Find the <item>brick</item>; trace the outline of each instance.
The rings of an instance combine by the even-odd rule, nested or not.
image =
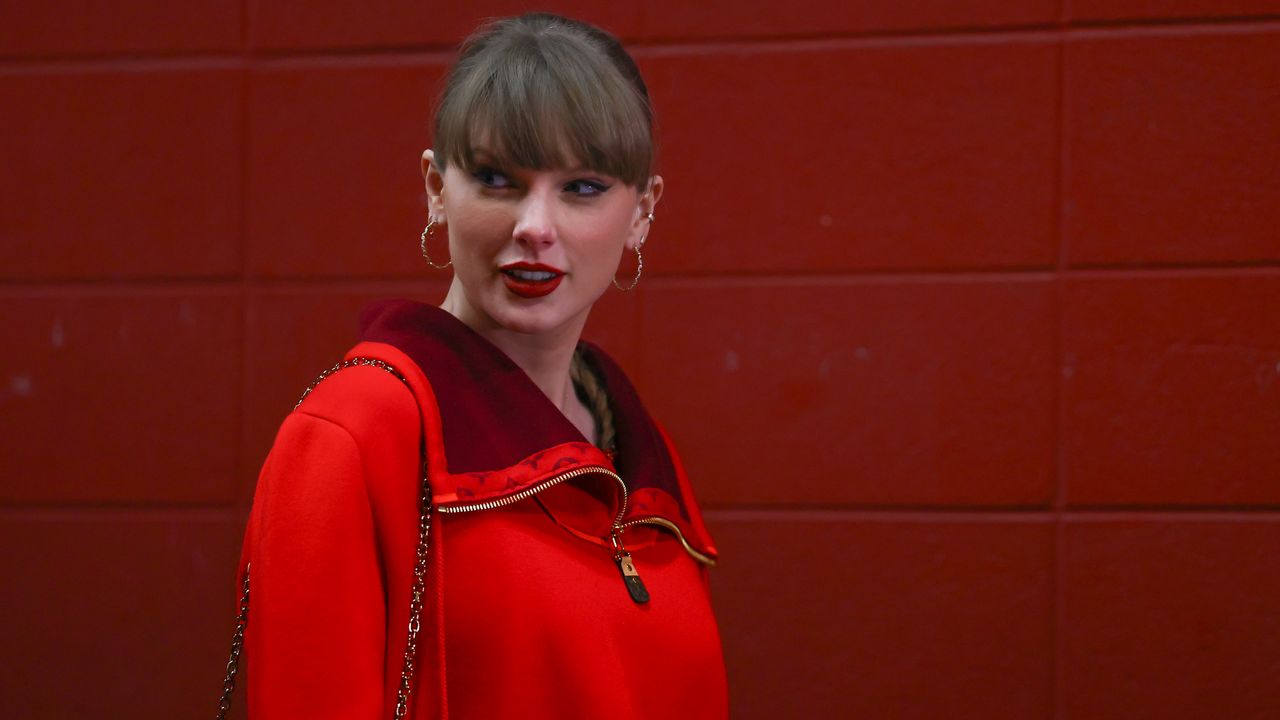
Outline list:
[[[0,92],[6,99],[6,111],[0,115],[0,162],[7,169],[0,179],[0,227],[4,227],[5,261],[0,267],[0,278],[114,278],[229,275],[238,271],[240,219],[240,79],[235,71],[215,69],[84,72],[79,74],[0,73]]]
[[[5,328],[7,352],[0,358],[0,417],[4,418],[0,447],[5,472],[0,480],[0,503],[227,503],[233,496],[240,374],[239,299],[220,290],[183,293],[142,292],[125,295],[111,293],[40,297],[0,297],[0,325]]]
[[[1280,12],[1280,3],[1275,0],[1071,0],[1063,4],[1070,20],[1112,20],[1145,19],[1205,18],[1256,15]]]
[[[855,520],[809,513],[768,513],[752,520],[741,513],[711,513],[709,524],[723,557],[711,574],[713,600],[723,637],[733,718],[876,718],[931,719],[1050,718],[1052,653],[1052,531],[1046,523],[1011,521],[936,522],[929,520]]]
[[[720,0],[692,3],[675,0],[652,0],[644,5],[643,32],[648,38],[713,38],[803,36],[838,36],[864,32],[987,27],[1051,23],[1056,20],[1057,5],[1050,0],[1010,3],[993,0],[927,0],[911,3],[834,3],[823,0],[802,0],[785,4],[763,0],[740,1]]]
[[[1280,155],[1280,135],[1274,131],[1280,111],[1280,31],[1246,31],[1070,40],[1066,45],[1065,140],[1069,160],[1065,188],[1065,242],[1072,265],[1171,263],[1245,262],[1280,259],[1280,175],[1275,172],[1275,158]]]
[[[951,282],[939,280],[897,283],[873,280],[823,284],[764,280],[705,283],[671,280],[647,290],[644,319],[644,359],[650,406],[668,426],[706,503],[846,506],[851,504],[1022,505],[1046,503],[1052,493],[1053,445],[1053,392],[1052,289],[1047,281]]]
[[[1280,716],[1280,576],[1275,571],[1275,559],[1280,553],[1280,524],[1275,521],[1135,521],[1069,521],[1062,553],[1064,569],[1062,647],[1064,717],[1102,720],[1138,718],[1266,718]]]
[[[456,45],[485,19],[519,14],[529,10],[528,4],[509,0],[491,0],[447,5],[400,0],[378,3],[376,7],[354,0],[327,0],[318,3],[305,0],[256,0],[251,3],[253,43],[256,47],[279,48],[320,48],[327,47],[429,45]],[[622,37],[634,37],[640,6],[636,1],[601,3],[582,0],[556,0],[538,6],[537,10],[559,13],[599,25]]]
[[[88,0],[62,0],[48,3],[6,3],[0,6],[0,56],[19,57],[148,52],[201,52],[240,49],[241,4],[204,0],[194,2],[174,3],[161,0],[122,0],[110,3],[93,2]],[[10,110],[18,106],[6,101]]]
[[[1068,282],[1064,298],[1063,345],[1065,415],[1063,433],[1067,499],[1074,505],[1174,504],[1243,505],[1280,503],[1280,439],[1274,430],[1280,426],[1280,331],[1273,319],[1280,316],[1280,278],[1270,274],[1162,278],[1150,277],[1081,279]]]
[[[234,579],[243,522],[230,512],[148,513],[10,513],[0,523],[0,558],[10,590],[1,597],[7,651],[23,661],[10,663],[0,678],[6,716],[18,718],[127,717],[139,720],[212,715],[221,689],[235,617],[237,595]]]
[[[665,195],[657,210],[660,221],[646,247],[647,268],[658,273],[768,273],[887,269],[931,269],[1050,265],[1055,256],[1053,204],[1056,168],[1055,49],[1046,43],[1013,42],[995,43],[767,47],[651,53],[642,60],[659,116]]]
[[[429,145],[429,107],[440,68],[423,64],[390,62],[373,66],[272,67],[253,74],[251,96],[253,120],[249,153],[250,190],[248,234],[248,261],[251,274],[267,277],[306,276],[350,277],[355,276],[421,277],[426,267],[420,256],[419,236],[426,223],[426,196],[420,168],[421,151]]]

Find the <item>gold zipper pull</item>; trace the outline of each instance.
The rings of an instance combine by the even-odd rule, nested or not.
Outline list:
[[[630,554],[623,545],[617,528],[615,528],[610,536],[615,550],[614,558],[622,574],[624,582],[632,600],[638,604],[643,604],[648,602],[650,598],[649,594],[635,567]]]

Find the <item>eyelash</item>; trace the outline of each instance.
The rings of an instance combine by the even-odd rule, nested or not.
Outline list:
[[[482,166],[475,169],[472,174],[478,182],[487,187],[498,189],[504,189],[511,186],[506,176],[492,168]],[[505,185],[495,185],[493,181],[495,177],[500,177],[508,183]]]
[[[602,194],[608,190],[609,186],[602,183],[588,180],[574,180],[566,185],[566,188],[576,185],[580,185],[591,189],[591,192],[585,193],[573,193],[576,195],[587,197],[595,196]]]
[[[492,168],[483,166],[476,169],[472,174],[478,182],[488,188],[496,190],[504,190],[512,187],[510,179],[501,172]],[[573,195],[580,197],[593,197],[602,194],[610,189],[609,185],[595,181],[583,179],[575,179],[565,184],[565,189],[576,186],[588,188],[591,192],[572,192]],[[506,184],[495,184],[496,178],[501,178]]]

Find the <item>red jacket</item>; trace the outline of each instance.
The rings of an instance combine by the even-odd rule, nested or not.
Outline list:
[[[363,340],[346,355],[382,358],[406,376],[408,386],[384,370],[364,365],[345,369],[324,380],[284,422],[260,475],[239,569],[252,562],[251,603],[244,646],[250,719],[390,718],[395,706],[405,646],[418,531],[419,461],[423,439],[434,504],[424,607],[411,711],[412,718],[727,718],[727,698],[722,652],[709,598],[706,567],[717,557],[674,449],[660,427],[650,418],[621,370],[599,348],[583,343],[587,359],[605,380],[616,422],[616,463],[591,444],[503,352],[440,308],[406,301],[384,301],[367,307],[361,319]],[[618,516],[626,529],[621,535],[651,599],[643,604],[634,601],[613,558],[610,535]],[[597,466],[616,472],[625,483],[599,471],[572,472]]]

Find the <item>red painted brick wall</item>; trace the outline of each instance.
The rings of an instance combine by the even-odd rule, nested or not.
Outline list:
[[[589,330],[629,368],[683,449],[725,559],[714,575],[736,718],[1280,718],[1280,1],[1266,0],[677,1],[591,3],[574,0],[545,5],[604,24],[628,40],[648,76],[661,120],[661,169],[668,183],[638,291],[607,296]],[[6,717],[198,717],[213,709],[232,620],[232,573],[254,479],[278,424],[303,386],[352,342],[355,311],[365,299],[395,294],[438,300],[445,285],[416,256],[424,215],[417,156],[427,144],[431,99],[454,44],[481,16],[517,12],[522,3],[67,1],[0,5],[0,579],[5,656],[0,691]]]

